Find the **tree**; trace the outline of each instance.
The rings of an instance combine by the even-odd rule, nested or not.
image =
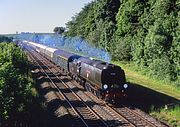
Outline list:
[[[12,42],[12,38],[9,38],[5,36],[1,36],[0,34],[0,42]]]
[[[64,33],[65,29],[64,27],[55,27],[53,31],[58,34],[60,34]]]
[[[11,43],[0,43],[0,62],[1,60],[0,67],[0,117],[0,126],[13,126],[18,124],[23,126],[23,121],[25,125],[27,123],[23,120],[21,124],[17,123],[17,121],[19,122],[23,113],[28,114],[29,112],[28,106],[32,104],[32,93],[31,89],[32,87],[32,83],[30,80],[29,73],[29,69],[26,54],[18,47],[15,44]]]

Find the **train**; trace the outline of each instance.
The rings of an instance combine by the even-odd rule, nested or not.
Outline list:
[[[66,74],[70,76],[74,80],[84,87],[87,91],[91,92],[96,96],[107,102],[114,103],[123,100],[127,97],[127,93],[128,85],[126,82],[126,79],[124,70],[119,66],[106,62],[88,57],[87,57],[73,53],[58,49],[49,47],[38,43],[27,41],[23,41],[20,45],[25,46],[31,47],[31,48],[47,58],[49,60],[55,64]]]

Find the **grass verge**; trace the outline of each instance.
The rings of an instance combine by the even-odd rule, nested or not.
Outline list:
[[[159,110],[154,110],[149,114],[168,123],[172,126],[175,127],[180,127],[180,107],[178,106],[177,106],[173,108],[169,108],[167,109],[163,108]]]
[[[145,75],[144,76],[144,72],[136,67],[129,63],[129,64],[121,62],[113,61],[113,63],[122,67],[125,71],[126,77],[128,82],[132,82],[133,83],[138,84],[151,89],[156,91],[167,95],[175,98],[179,100],[180,100],[180,88],[176,87],[176,86],[171,84],[165,83],[162,81],[155,79],[153,79]]]

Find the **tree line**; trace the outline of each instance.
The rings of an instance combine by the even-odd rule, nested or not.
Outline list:
[[[127,0],[129,1],[121,0],[95,0],[85,5],[83,9],[77,14],[73,17],[71,21],[67,22],[66,27],[66,31],[63,33],[67,36],[78,36],[86,40],[90,43],[98,47],[103,48],[107,51],[111,53],[113,60],[133,62],[137,66],[141,69],[147,70],[147,74],[153,77],[158,78],[162,80],[174,83],[178,86],[180,86],[180,43],[180,1],[178,0]]]

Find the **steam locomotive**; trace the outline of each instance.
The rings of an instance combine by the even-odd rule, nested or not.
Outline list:
[[[81,56],[76,54],[53,48],[37,43],[26,41],[22,41],[24,42],[20,45],[25,45],[30,47],[32,48],[44,56],[57,65],[67,74],[72,77],[73,80],[75,80],[81,84],[86,90],[91,92],[97,96],[98,97],[108,102],[115,102],[123,99],[126,97],[126,93],[128,86],[126,83],[125,75],[124,70],[122,70],[119,66],[99,60],[97,60],[87,57]]]

